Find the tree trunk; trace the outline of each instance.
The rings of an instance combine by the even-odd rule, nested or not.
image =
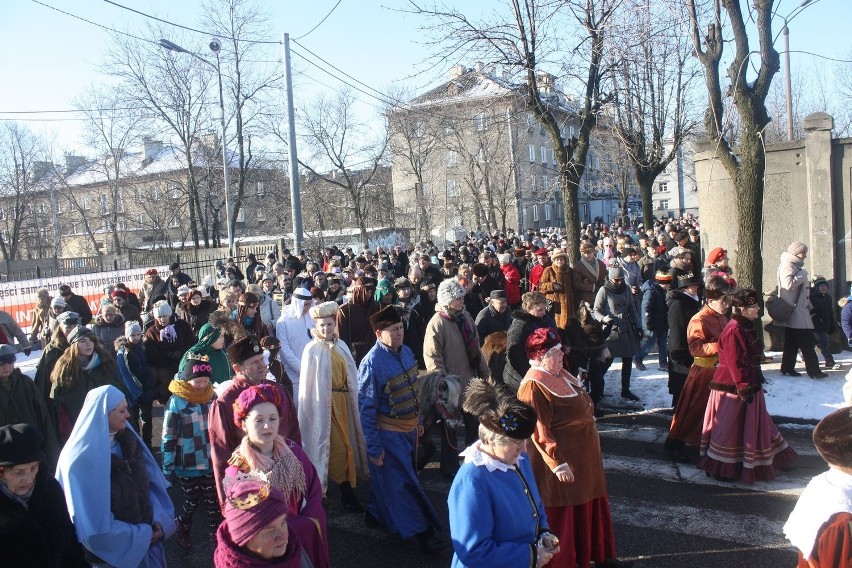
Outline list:
[[[761,249],[764,183],[763,176],[765,161],[760,141],[754,133],[746,131],[741,144],[739,168],[735,179],[738,206],[737,225],[738,229],[737,244],[736,278],[741,286],[761,290],[763,269]]]
[[[654,181],[655,180],[644,177],[640,178],[637,175],[637,180],[639,187],[639,191],[642,204],[643,214],[643,225],[645,229],[653,228],[653,204],[652,193]]]
[[[566,237],[568,244],[568,248],[567,253],[571,266],[576,266],[580,259],[579,250],[579,242],[580,226],[578,197],[579,187],[579,178],[575,179],[575,176],[571,176],[566,167],[562,167],[559,178],[560,188],[563,198],[563,207],[566,229]]]

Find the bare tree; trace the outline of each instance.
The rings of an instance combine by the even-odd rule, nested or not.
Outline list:
[[[0,132],[0,250],[5,261],[17,260],[22,250],[26,248],[25,237],[33,238],[31,231],[37,228],[35,223],[33,202],[39,190],[39,179],[50,170],[42,167],[46,163],[41,161],[45,152],[43,142],[27,128],[16,123],[6,123]]]
[[[325,207],[344,207],[351,213],[352,222],[356,223],[360,231],[362,244],[368,243],[367,224],[371,207],[378,205],[370,199],[369,189],[377,172],[384,161],[388,144],[387,131],[374,137],[367,126],[356,119],[353,107],[356,101],[351,92],[343,91],[331,98],[321,95],[299,113],[309,154],[305,161],[299,160],[300,165],[330,186],[341,190],[341,196],[328,191]]]
[[[688,35],[681,28],[679,15],[670,13],[671,5],[657,2],[652,5],[650,0],[628,0],[619,14],[620,35],[616,48],[611,51],[615,69],[611,77],[615,100],[612,106],[614,116],[613,127],[625,148],[637,183],[642,201],[644,226],[649,227],[653,224],[652,190],[657,177],[677,155],[680,146],[692,132],[697,122],[689,109],[689,94],[698,71],[692,64],[692,47]]]
[[[773,44],[772,28],[773,0],[752,0],[744,14],[739,0],[714,0],[708,11],[706,26],[702,21],[705,15],[696,4],[696,0],[688,0],[694,50],[703,70],[709,105],[704,117],[704,123],[710,142],[716,147],[715,156],[732,178],[737,199],[737,256],[736,271],[742,284],[747,287],[762,289],[762,257],[760,247],[763,210],[765,159],[762,136],[770,120],[765,104],[773,78],[780,68],[780,57]],[[734,147],[725,132],[726,113],[725,104],[726,94],[730,94],[742,126],[738,147]],[[733,46],[734,52],[727,71],[729,85],[723,88],[720,71],[725,43]],[[754,54],[760,55],[759,62],[751,61],[758,68],[754,81],[747,80],[745,68]],[[748,28],[749,21],[755,24],[753,35],[757,37],[760,49],[752,52]],[[727,15],[728,23],[723,27],[722,8]],[[725,38],[723,32],[728,28],[732,37]]]
[[[469,51],[489,62],[503,66],[514,75],[521,75],[526,85],[525,99],[529,111],[545,129],[551,141],[558,168],[558,186],[562,194],[568,244],[568,253],[572,264],[579,262],[579,237],[580,233],[579,188],[584,171],[591,133],[597,122],[598,113],[609,98],[602,93],[602,79],[608,72],[604,58],[606,40],[611,20],[621,0],[508,0],[508,6],[498,6],[480,20],[470,18],[459,10],[443,6],[423,7],[411,1],[412,11],[430,18],[434,21],[427,29],[438,36],[438,41],[448,53]],[[541,73],[541,66],[555,61],[564,68],[566,75],[583,90],[578,105],[579,132],[576,137],[566,138],[554,113],[544,82],[549,80],[547,75]],[[574,61],[584,61],[579,70]],[[576,43],[566,48],[565,44],[572,41]]]
[[[186,179],[181,181],[187,192],[189,230],[196,248],[203,242],[205,248],[211,245],[209,227],[204,221],[204,206],[196,161],[204,153],[199,148],[198,138],[203,132],[210,118],[207,105],[212,102],[209,92],[216,73],[196,58],[162,49],[150,43],[134,39],[129,36],[115,34],[101,71],[121,79],[122,93],[129,106],[137,106],[146,111],[162,132],[175,139],[186,163]],[[151,27],[148,35],[152,37],[166,37],[166,32]],[[188,37],[172,37],[180,44],[192,46]]]

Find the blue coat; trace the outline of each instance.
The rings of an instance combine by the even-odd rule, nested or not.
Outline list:
[[[643,283],[641,288],[643,292],[640,317],[642,322],[642,329],[646,335],[650,332],[665,334],[668,332],[668,307],[666,301],[666,291],[652,279]]]
[[[533,565],[534,549],[539,535],[548,525],[544,509],[528,459],[523,455],[519,460],[517,470],[507,471],[489,471],[486,467],[467,463],[463,464],[453,480],[448,499],[450,530],[454,552],[452,568],[519,568]],[[519,473],[524,477],[526,488],[522,481]]]

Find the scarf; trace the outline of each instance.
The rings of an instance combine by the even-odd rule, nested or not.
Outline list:
[[[4,481],[0,480],[0,492],[5,495],[11,500],[19,504],[26,510],[28,510],[28,503],[34,491],[35,487],[35,482],[26,495],[17,495],[11,492]]]
[[[463,342],[467,352],[468,360],[475,375],[479,377],[479,369],[481,361],[481,353],[477,339],[469,319],[464,317],[464,310],[453,314],[449,309],[437,311],[441,317],[455,323],[461,334]]]
[[[207,386],[203,389],[197,389],[191,386],[188,382],[181,380],[173,379],[168,386],[168,390],[175,395],[183,399],[192,404],[205,404],[209,402],[215,394],[212,383],[208,382]]]
[[[160,330],[160,340],[164,342],[172,343],[176,342],[177,338],[177,334],[173,324],[169,324]]]
[[[600,265],[597,261],[597,259],[593,259],[590,263],[583,258],[581,258],[581,262],[586,268],[593,276],[596,282],[599,276]]]
[[[96,368],[100,365],[100,357],[97,352],[94,352],[91,358],[87,364],[81,369],[84,371],[90,371]]]
[[[834,514],[842,512],[852,513],[852,476],[832,468],[828,471],[813,478],[803,492],[784,527],[785,535],[790,542],[801,551],[805,560],[809,559],[815,546],[820,528]]]
[[[266,456],[251,445],[248,436],[244,436],[236,452],[252,470],[256,470],[265,474],[269,482],[287,495],[290,503],[295,503],[297,511],[306,491],[306,477],[303,466],[291,449],[283,436],[278,435],[275,439],[272,456]]]

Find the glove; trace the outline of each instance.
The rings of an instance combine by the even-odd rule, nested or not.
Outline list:
[[[644,337],[644,331],[640,328],[636,328],[635,330],[636,334],[639,339],[643,339]]]
[[[748,387],[737,387],[737,393],[740,398],[748,404],[749,404],[753,401],[754,395]]]
[[[23,350],[23,352],[25,356],[29,356],[31,353],[31,348],[27,348]]]
[[[608,315],[603,318],[602,322],[606,324],[609,324],[615,321],[613,317],[614,316]]]

